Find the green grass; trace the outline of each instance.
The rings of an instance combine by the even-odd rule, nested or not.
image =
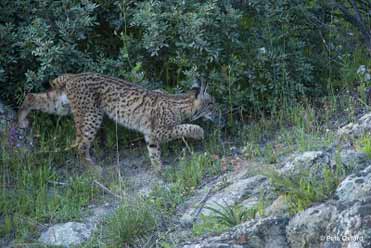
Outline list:
[[[13,160],[12,163],[2,163],[1,169],[3,173],[0,180],[2,187],[0,198],[0,207],[1,217],[8,221],[8,226],[0,231],[1,236],[11,235],[20,240],[26,240],[32,236],[43,223],[55,223],[70,220],[78,219],[82,208],[98,198],[98,191],[91,182],[90,178],[79,176],[72,176],[68,178],[63,178],[59,176],[49,161],[43,161],[40,157],[36,160],[30,155],[26,158]]]
[[[217,207],[212,207],[208,206],[204,208],[211,211],[211,214],[209,216],[201,215],[199,223],[194,224],[192,228],[192,232],[195,236],[199,236],[208,233],[220,233],[230,228],[247,221],[247,220],[255,218],[258,210],[254,208],[247,209],[242,206],[238,205],[230,206],[226,204],[222,205],[223,204],[217,204]]]
[[[301,171],[300,173],[293,175],[280,175],[274,171],[266,172],[266,175],[270,180],[275,190],[279,194],[284,195],[289,207],[290,214],[294,214],[304,210],[316,202],[320,202],[330,197],[336,189],[336,188],[346,174],[345,169],[341,166],[337,165],[335,172],[326,165],[319,165],[320,171],[320,176],[312,174],[307,170]]]
[[[38,235],[41,228],[48,224],[79,219],[83,208],[90,203],[98,201],[103,193],[92,182],[93,178],[76,168],[80,166],[75,151],[68,148],[74,143],[74,133],[73,122],[71,118],[60,118],[38,113],[32,116],[32,135],[34,142],[32,153],[22,148],[18,149],[8,148],[6,135],[1,141],[1,175],[0,182],[2,186],[0,197],[0,223],[5,224],[0,227],[0,238],[16,239],[16,242],[31,242]],[[220,163],[207,154],[194,153],[192,148],[191,155],[182,156],[177,167],[170,167],[165,174],[165,180],[170,183],[169,187],[160,185],[153,190],[148,199],[124,202],[115,215],[103,225],[105,229],[113,231],[111,235],[107,232],[102,240],[102,244],[130,243],[144,235],[147,231],[153,231],[158,224],[151,221],[160,216],[165,219],[175,213],[176,207],[201,184],[206,177],[216,175],[221,172]],[[120,144],[129,142],[136,134],[127,135],[120,127],[117,131],[118,136],[116,139],[116,127],[109,121],[104,130],[106,136],[104,148],[96,148],[98,153],[102,153],[105,148],[111,150],[116,147],[116,141]],[[220,144],[220,132],[217,132],[218,138],[213,134],[214,140],[209,140],[205,142],[210,148],[216,144]],[[110,187],[116,187],[116,182],[111,182]],[[150,228],[146,229],[147,223]]]
[[[335,98],[330,97],[325,99],[318,105],[322,106],[316,110],[312,105],[308,103],[301,104],[280,112],[268,117],[264,117],[243,127],[240,132],[239,136],[243,137],[243,154],[248,159],[263,159],[264,162],[271,163],[276,163],[283,157],[295,151],[301,152],[322,149],[331,145],[336,140],[336,127],[332,124],[339,113],[339,109],[353,109],[352,101],[347,98],[340,102]],[[353,119],[354,113],[343,115],[347,117],[349,121]]]
[[[164,174],[164,178],[168,185],[157,185],[152,191],[149,196],[149,200],[162,212],[166,215],[170,215],[174,214],[177,206],[184,201],[187,196],[191,195],[200,184],[208,177],[219,175],[221,172],[221,168],[220,161],[213,159],[208,153],[198,154],[200,153],[195,153],[190,156],[182,158],[177,166],[168,168]]]
[[[231,206],[219,204],[216,205],[219,207],[212,207],[208,206],[204,208],[210,210],[211,210],[218,222],[225,225],[229,227],[232,227],[244,222],[248,220],[249,219],[255,218],[257,211],[255,208],[247,209],[239,205]]]
[[[267,130],[261,136],[268,135],[270,136],[268,138],[262,137],[260,139],[252,138],[247,134],[246,142],[244,144],[242,151],[244,155],[247,159],[252,159],[261,158],[268,163],[274,163],[278,162],[280,158],[295,151],[303,152],[306,151],[322,149],[329,146],[335,141],[336,135],[335,131],[329,130],[325,131],[321,130],[305,131],[303,128],[295,127],[289,128],[280,128],[274,131]],[[250,127],[249,133],[253,132],[254,127]],[[260,128],[258,128],[256,132],[260,133]]]
[[[148,238],[147,234],[159,232],[160,226],[165,226],[171,223],[171,218],[176,212],[176,208],[207,178],[221,173],[220,163],[214,159],[207,153],[192,153],[191,155],[182,157],[176,167],[168,167],[163,176],[167,184],[157,184],[145,199],[135,199],[131,201],[124,201],[114,215],[104,222],[95,234],[94,238],[82,247],[115,247],[137,245],[144,241]],[[164,246],[169,245],[166,235],[161,238],[161,232],[159,236],[160,241]]]
[[[157,226],[156,214],[150,204],[140,199],[132,202],[124,201],[116,211],[114,215],[107,220],[105,225],[104,238],[108,240],[107,244],[110,244],[106,247],[119,247],[128,245],[128,246],[132,245],[139,239],[143,238],[150,233],[156,230]]]
[[[183,188],[185,192],[192,192],[195,188],[201,184],[203,179],[208,176],[218,175],[221,171],[221,165],[219,160],[212,159],[209,153],[204,153],[202,154],[195,154],[189,159],[185,158],[181,160],[178,167],[174,173],[172,177],[172,181],[178,184]]]
[[[22,243],[31,241],[45,224],[74,220],[78,220],[84,207],[100,198],[100,190],[93,185],[89,176],[76,174],[73,170],[67,169],[68,173],[60,168],[67,160],[74,161],[77,159],[71,151],[63,151],[72,143],[74,134],[71,130],[70,122],[67,118],[65,122],[59,121],[54,122],[41,117],[34,119],[33,124],[34,151],[30,152],[23,148],[16,149],[8,143],[7,134],[0,140],[0,183],[1,187],[0,198],[0,223],[5,223],[0,225],[0,238],[13,239]]]
[[[172,184],[168,186],[166,186],[158,184],[154,188],[150,193],[148,197],[148,199],[153,205],[157,209],[162,213],[165,218],[171,216],[176,213],[176,208],[179,204],[183,202],[185,198],[185,193],[180,185],[176,184]]]
[[[360,138],[356,141],[356,145],[358,149],[366,154],[367,154],[368,158],[371,158],[371,135],[366,135]]]
[[[213,216],[209,216],[201,215],[200,218],[200,223],[194,224],[192,227],[192,234],[195,236],[201,236],[210,233],[216,234],[221,233],[229,229],[229,227],[220,222],[215,218]]]
[[[231,145],[244,144],[243,153],[248,159],[261,159],[268,163],[275,163],[288,154],[294,151],[318,150],[333,143],[336,134],[327,124],[336,116],[338,107],[350,109],[352,119],[355,111],[350,98],[340,102],[335,97],[328,100],[327,107],[318,112],[311,104],[305,103],[250,123],[242,128],[240,124],[233,124],[233,130],[226,131],[214,128],[203,142],[185,144],[181,141],[164,145],[164,155],[182,154],[177,158],[174,166],[168,166],[162,177],[167,185],[157,185],[146,199],[127,200],[123,202],[117,212],[101,226],[91,241],[83,247],[114,247],[131,245],[142,239],[146,239],[149,233],[161,232],[158,227],[168,225],[176,212],[177,207],[193,194],[197,188],[209,178],[224,173],[218,156],[229,155],[229,147],[221,140],[228,140],[228,135],[233,134]],[[53,223],[79,219],[83,208],[92,202],[99,201],[101,193],[92,182],[92,178],[75,170],[75,164],[78,159],[74,150],[63,151],[74,143],[74,130],[71,118],[57,118],[37,113],[32,121],[35,144],[35,152],[29,153],[21,149],[15,152],[8,151],[6,138],[1,141],[1,176],[0,181],[2,188],[0,196],[0,237],[15,239],[19,242],[31,242],[45,223]],[[268,175],[277,192],[285,196],[292,214],[302,210],[314,203],[324,200],[331,195],[344,174],[341,170],[333,171],[324,166],[320,178],[312,176],[309,172],[303,172],[298,176],[280,176],[276,174]],[[194,235],[200,235],[210,232],[220,232],[254,217],[257,213],[262,216],[264,205],[251,209],[245,209],[240,206],[223,206],[216,209],[209,209],[214,213],[210,216],[201,216],[201,221],[192,228]],[[121,127],[116,131],[116,126],[111,122],[107,122],[104,127],[105,144],[97,147],[99,136],[95,143],[94,151],[100,154],[115,150],[117,141],[121,147],[140,137],[136,133],[132,133]],[[359,148],[371,157],[371,140],[368,136],[358,141]],[[112,190],[117,188],[116,177],[108,185]],[[208,152],[202,153],[194,152],[201,147]],[[160,242],[171,245],[165,236]],[[229,121],[233,121],[233,116],[229,116]],[[124,189],[120,185],[119,192]],[[265,203],[261,198],[260,203]]]

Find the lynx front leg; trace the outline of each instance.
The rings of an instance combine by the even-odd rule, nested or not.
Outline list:
[[[174,127],[170,129],[162,129],[165,131],[158,132],[158,136],[161,141],[161,142],[165,142],[170,141],[176,139],[183,138],[203,139],[204,137],[204,131],[200,126],[191,124],[182,124]]]
[[[157,140],[156,138],[145,136],[146,144],[147,142],[147,147],[151,164],[154,168],[156,172],[160,172],[162,168],[163,165],[161,159],[161,155],[160,144]]]
[[[145,138],[147,145],[147,147],[152,166],[159,172],[163,166],[162,159],[161,161],[161,156],[160,143],[165,142],[184,137],[189,138],[199,139],[203,139],[204,135],[204,131],[201,127],[197,125],[187,124],[181,124],[183,125],[178,125],[172,128],[160,128],[153,132],[152,136],[146,136]]]
[[[77,122],[79,126],[76,132],[77,136],[76,137],[76,142],[78,142],[78,149],[80,154],[82,155],[84,160],[89,164],[94,165],[96,164],[94,160],[92,158],[90,152],[90,148],[93,141],[97,132],[98,131],[103,120],[103,113],[97,109],[96,108],[96,112],[89,113],[85,113],[84,118],[80,121],[82,122],[78,121]]]

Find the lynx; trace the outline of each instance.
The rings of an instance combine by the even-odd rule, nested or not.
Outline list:
[[[34,94],[27,95],[18,113],[18,120],[19,126],[24,127],[28,126],[27,116],[31,109],[61,115],[73,114],[76,132],[76,145],[83,159],[90,164],[96,165],[90,154],[90,148],[105,115],[117,123],[130,129],[138,131],[144,135],[151,163],[158,172],[162,166],[160,144],[180,138],[204,139],[204,130],[198,125],[183,123],[188,120],[193,121],[202,117],[214,121],[220,120],[214,98],[207,93],[207,88],[204,83],[195,84],[190,91],[184,94],[169,94],[158,90],[152,91],[120,79],[93,73],[84,73],[80,74],[66,74],[58,77],[51,82],[52,90],[46,93]]]

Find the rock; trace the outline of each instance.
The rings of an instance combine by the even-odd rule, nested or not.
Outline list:
[[[256,207],[259,203],[259,197],[257,196],[252,196],[248,198],[249,199],[244,200],[240,203],[244,208],[248,209]]]
[[[358,121],[357,123],[350,123],[339,129],[337,133],[340,136],[348,136],[356,138],[361,136],[371,131],[371,112],[369,112],[361,117]]]
[[[289,215],[289,207],[285,198],[285,196],[281,195],[275,200],[274,200],[272,204],[264,210],[265,215],[268,216],[281,216],[288,217]]]
[[[277,171],[281,174],[284,175],[288,174],[293,175],[298,174],[304,170],[308,169],[312,173],[318,175],[320,170],[319,166],[327,165],[331,166],[331,161],[332,155],[330,152],[322,151],[309,151],[298,154],[293,154],[284,162],[282,167]]]
[[[268,248],[284,248],[288,247],[285,232],[285,227],[288,221],[288,218],[276,218],[268,217],[263,219],[252,220],[237,226],[219,236],[206,237],[190,242],[184,244],[176,247],[191,248],[225,248],[229,247],[242,248],[242,247],[257,248],[263,247]]]
[[[350,248],[357,247],[366,248],[371,247],[371,198],[370,194],[371,190],[371,165],[363,170],[352,174],[345,178],[337,188],[334,199],[329,200],[322,204],[309,208],[302,212],[296,215],[291,219],[287,228],[287,237],[289,242],[292,247],[345,247]]]
[[[117,207],[117,204],[113,204],[113,203],[110,204],[108,203],[103,204],[103,205],[91,208],[90,214],[84,219],[84,222],[90,226],[93,226],[94,228],[105,218],[110,215],[114,213],[114,211]]]
[[[353,172],[356,172],[361,170],[368,166],[370,163],[370,161],[367,155],[367,154],[355,151],[354,149],[342,149],[340,153],[340,159],[345,168],[349,169]]]
[[[79,245],[85,241],[91,236],[92,232],[92,227],[89,226],[83,223],[73,222],[69,222],[61,224],[57,224],[49,228],[44,232],[41,235],[39,239],[40,242],[49,245],[58,245],[66,247],[69,247],[73,245]]]
[[[220,205],[226,206],[224,205],[232,206],[238,203],[242,200],[252,196],[258,196],[260,191],[269,183],[266,177],[259,175],[258,176],[250,177],[243,179],[238,180],[219,192],[218,192],[212,196],[206,201],[205,205],[213,208],[220,209]],[[204,215],[210,215],[211,211],[205,208],[200,212]]]
[[[186,225],[195,220],[198,215],[209,215],[213,212],[203,206],[211,207],[217,209],[221,209],[220,205],[225,206],[231,206],[242,203],[242,205],[249,207],[255,206],[261,193],[265,194],[266,198],[276,198],[273,196],[267,196],[274,193],[270,191],[270,185],[266,177],[260,175],[249,177],[246,176],[246,170],[242,170],[237,173],[232,173],[219,179],[218,181],[210,183],[199,190],[184,204],[185,208],[182,212],[180,220],[182,224]]]
[[[335,170],[337,166],[341,165],[350,172],[356,172],[361,170],[371,164],[371,162],[366,154],[361,152],[356,151],[353,146],[343,145],[342,149],[338,153],[334,148],[323,151],[309,151],[298,154],[294,154],[284,161],[280,169],[278,169],[279,174],[284,175],[297,175],[301,172],[305,170],[309,170],[309,174],[320,177],[322,176],[323,166],[326,166],[331,169]]]
[[[201,210],[200,208],[203,208],[204,204],[204,199],[206,199],[210,193],[211,187],[210,189],[210,185],[208,185],[198,190],[194,196],[193,196],[183,204],[183,209],[179,209],[178,211],[181,212],[180,223],[184,226],[191,226],[193,222],[197,217],[197,216]]]
[[[345,178],[338,187],[335,194],[338,200],[344,203],[355,201],[359,200],[369,195],[371,191],[371,165],[365,169],[357,173],[352,174]]]
[[[321,237],[324,242],[324,247],[342,247],[353,248],[357,247],[362,248],[366,248],[371,247],[371,197],[367,197],[355,202],[351,206],[347,206],[343,209],[344,206],[338,205],[337,208],[342,211],[336,216],[336,218],[332,224],[328,226],[325,236]]]
[[[336,214],[336,207],[328,204],[322,204],[317,206],[309,208],[302,212],[297,214],[290,220],[289,224],[286,229],[287,234],[287,238],[291,246],[297,248],[302,247],[315,248],[320,247],[321,237],[325,232],[327,227],[332,220]]]
[[[57,224],[50,227],[45,231],[40,234],[39,241],[40,242],[47,245],[56,245],[65,247],[69,247],[73,246],[78,245],[86,241],[90,238],[97,227],[105,217],[113,213],[117,205],[115,204],[110,204],[106,203],[106,204],[100,206],[94,207],[90,209],[90,215],[83,219],[83,222],[70,222]]]

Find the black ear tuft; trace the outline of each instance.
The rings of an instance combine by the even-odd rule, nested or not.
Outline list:
[[[191,91],[192,89],[195,93],[195,94],[196,99],[199,95],[201,91],[201,84],[199,80],[196,80],[193,84],[191,88]]]
[[[196,86],[192,86],[191,90],[195,92],[195,97],[197,98],[199,96],[201,89],[200,87]]]

